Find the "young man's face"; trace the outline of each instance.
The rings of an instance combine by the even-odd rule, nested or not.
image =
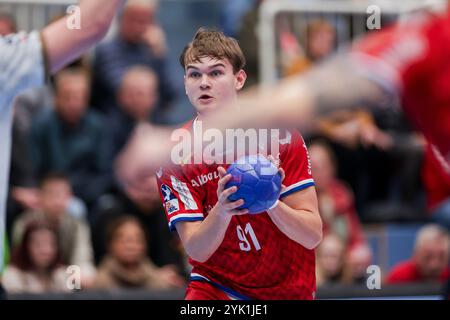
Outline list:
[[[241,70],[234,74],[232,65],[227,59],[221,60],[209,57],[202,57],[199,62],[194,62],[190,63],[186,66],[185,83],[185,87],[186,93],[190,101],[200,115],[204,114],[210,111],[224,107],[228,107],[236,103],[237,93],[244,86],[246,78],[246,73]]]

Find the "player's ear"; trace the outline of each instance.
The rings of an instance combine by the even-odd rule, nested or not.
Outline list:
[[[247,80],[247,75],[245,71],[241,69],[236,74],[236,81],[235,86],[236,90],[241,90],[245,84],[246,78]]]

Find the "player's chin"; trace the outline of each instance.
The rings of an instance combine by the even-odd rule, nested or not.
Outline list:
[[[203,115],[209,114],[210,113],[218,109],[218,107],[216,103],[210,102],[212,103],[204,104],[206,103],[200,104],[198,104],[195,106],[197,110],[197,112]]]

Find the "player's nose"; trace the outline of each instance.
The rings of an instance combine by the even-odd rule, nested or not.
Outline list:
[[[209,75],[204,74],[201,79],[200,86],[201,89],[206,89],[210,87],[211,85],[210,80],[208,76]]]

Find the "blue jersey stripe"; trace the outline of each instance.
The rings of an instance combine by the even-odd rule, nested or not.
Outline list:
[[[205,281],[209,283],[223,291],[228,294],[240,300],[253,300],[241,294],[235,291],[224,286],[209,280],[203,277],[197,276],[191,276],[190,279],[190,281]]]
[[[314,182],[311,182],[304,184],[291,189],[285,192],[280,195],[280,198],[284,198],[285,197],[301,190],[303,190],[312,186],[315,186],[315,184]]]

